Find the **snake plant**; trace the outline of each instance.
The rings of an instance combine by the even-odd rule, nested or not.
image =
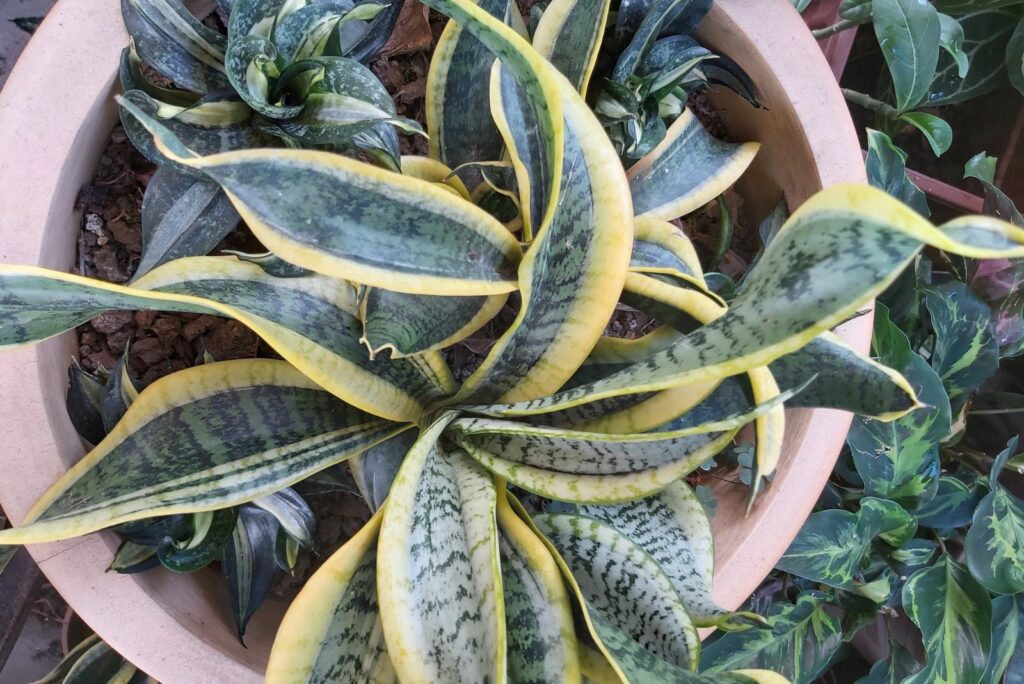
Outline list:
[[[828,330],[864,309],[925,246],[979,257],[1024,255],[1024,231],[992,218],[968,217],[938,227],[869,186],[834,186],[807,202],[777,231],[729,306],[708,288],[692,245],[671,222],[715,197],[742,173],[758,146],[717,142],[687,113],[671,124],[662,143],[628,169],[581,93],[591,78],[610,5],[584,12],[585,0],[553,0],[529,42],[512,2],[427,1],[451,19],[438,44],[428,80],[427,116],[432,158],[401,158],[401,173],[320,149],[198,148],[128,92],[120,101],[124,120],[144,131],[165,164],[217,186],[272,256],[180,258],[156,267],[125,287],[35,267],[0,265],[0,346],[24,345],[62,333],[106,310],[152,309],[229,316],[252,328],[283,358],[211,362],[169,375],[143,390],[96,446],[41,498],[19,527],[0,532],[3,546],[60,540],[154,517],[200,513],[207,529],[219,524],[217,512],[259,501],[346,460],[374,515],[309,581],[286,614],[270,658],[267,681],[598,681],[773,682],[768,672],[696,673],[700,626],[739,629],[757,617],[726,612],[711,600],[712,542],[708,520],[683,477],[731,442],[742,425],[753,424],[757,484],[781,458],[786,405],[838,408],[889,421],[918,407],[915,391],[900,375],[846,346]],[[440,351],[470,334],[509,301],[517,316],[465,382],[456,383]],[[518,233],[472,201],[489,176],[470,189],[451,169],[503,168],[510,160]],[[635,341],[603,334],[620,301],[654,316],[663,326]],[[231,15],[252,9],[302,4],[280,0],[234,0]],[[675,0],[678,13],[699,2]]]

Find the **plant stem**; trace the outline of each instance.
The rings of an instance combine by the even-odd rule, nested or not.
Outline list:
[[[831,25],[818,29],[812,31],[812,35],[817,39],[823,39],[845,30],[870,22],[871,16],[869,15],[862,19],[842,19]]]
[[[843,88],[841,91],[845,99],[851,103],[856,104],[869,110],[891,119],[897,119],[900,115],[900,111],[888,104],[863,93],[849,89]]]

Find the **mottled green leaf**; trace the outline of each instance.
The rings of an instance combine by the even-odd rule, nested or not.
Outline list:
[[[506,637],[495,514],[496,494],[491,477],[468,456],[439,442],[441,433],[456,414],[447,413],[425,430],[410,450],[392,486],[392,494],[384,509],[378,553],[377,578],[382,625],[398,678],[419,681],[504,681],[507,666]]]
[[[1004,488],[998,481],[999,474],[1010,457],[1016,450],[1018,437],[1014,436],[1003,451],[997,455],[990,476],[991,491],[984,497],[974,512],[973,523],[967,533],[965,541],[965,551],[967,565],[974,577],[990,591],[1001,594],[1013,594],[1024,591],[1024,503]]]
[[[978,683],[984,671],[989,650],[991,623],[991,603],[987,592],[961,564],[946,556],[934,566],[919,571],[909,578],[902,591],[902,605],[908,616],[921,629],[926,655],[926,664],[921,671],[904,680],[904,684],[931,684],[935,682],[966,683]]]
[[[1002,681],[1006,684],[1020,684],[1024,679],[1024,650],[1021,645],[1024,640],[1024,596],[1004,596],[997,596],[992,602],[992,618],[991,641],[988,661],[981,682],[995,684]]]
[[[938,13],[930,3],[916,0],[873,0],[873,24],[876,36],[892,77],[896,98],[896,108],[902,112],[917,106],[924,98],[935,75],[939,57],[940,31],[940,22]]]
[[[826,670],[842,643],[842,632],[839,620],[825,611],[820,594],[801,594],[795,604],[777,603],[772,606],[767,615],[769,627],[726,634],[705,647],[701,655],[700,665],[703,672],[722,672],[735,669],[760,668],[776,672],[789,679],[795,684],[811,684]]]
[[[654,496],[618,505],[585,505],[580,507],[580,513],[611,525],[635,543],[657,563],[674,586],[694,623],[701,627],[715,626],[728,629],[743,629],[759,618],[746,613],[732,614],[717,606],[711,597],[714,551],[710,523],[699,500],[687,484],[679,479]]]
[[[146,389],[114,429],[96,448],[82,459],[37,502],[22,527],[0,532],[0,543],[34,543],[78,536],[123,522],[169,513],[208,511],[245,502],[284,488],[395,434],[404,426],[376,418],[345,404],[318,387],[285,362],[267,360],[243,360],[201,365],[163,378]]]
[[[593,636],[603,642],[613,658],[617,659],[619,640],[634,642],[656,659],[683,670],[695,670],[700,647],[697,632],[672,581],[658,563],[639,546],[613,527],[586,516],[562,514],[541,514],[533,517],[535,524],[557,551],[572,577],[591,623]]]
[[[266,681],[270,684],[282,684],[298,681],[315,683],[368,681],[391,684],[397,681],[384,641],[378,608],[376,575],[377,541],[381,516],[377,515],[326,561],[304,586],[289,608],[276,637],[267,668]]]
[[[935,496],[912,512],[921,526],[939,529],[950,529],[967,526],[970,522],[978,505],[984,497],[986,490],[981,481],[977,479],[967,483],[953,476],[944,475],[939,478]]]
[[[223,91],[229,88],[223,65],[226,42],[224,36],[202,24],[178,0],[121,0],[122,18],[139,56],[159,73],[179,86],[200,93],[217,90]]]
[[[176,258],[209,254],[235,227],[241,219],[228,199],[216,183],[181,174],[168,164],[157,169],[146,188],[141,217],[143,250],[135,275],[139,277],[156,267]]]
[[[692,112],[686,111],[669,128],[663,140],[647,155],[627,170],[635,215],[672,220],[696,210],[722,193],[740,177],[750,164],[759,149],[759,143],[736,144],[720,141],[711,136]]]

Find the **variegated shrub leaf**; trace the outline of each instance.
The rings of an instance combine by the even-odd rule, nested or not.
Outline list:
[[[948,397],[937,374],[925,360],[912,351],[907,336],[890,321],[884,305],[876,303],[873,345],[880,360],[900,372],[912,386],[922,406],[902,417],[890,422],[882,422],[871,418],[855,417],[847,438],[857,470],[863,480],[866,494],[893,499],[912,510],[935,495],[939,473],[939,443],[950,431],[950,413]]]
[[[986,683],[1003,681],[1007,684],[1018,684],[1024,680],[1024,631],[1024,595],[1011,596],[999,596],[992,600],[992,616],[991,645],[988,661],[981,681]]]
[[[457,681],[502,682],[507,672],[506,626],[495,514],[497,493],[489,475],[469,457],[443,444],[439,436],[456,415],[448,412],[423,431],[407,455],[392,486],[390,497],[384,509],[378,552],[377,581],[382,627],[398,678],[411,681]]]
[[[382,513],[378,512],[369,522],[325,563],[308,581],[290,606],[274,642],[266,677],[268,684],[283,684],[297,681],[321,683],[347,681],[398,682],[388,655],[378,610],[376,573],[377,541]]]
[[[869,563],[869,554],[877,538],[893,547],[901,547],[917,530],[916,520],[896,502],[866,496],[860,500],[860,509],[855,513],[843,509],[821,511],[811,514],[776,567],[781,570],[806,579],[835,587],[853,590],[865,582],[864,575]]]
[[[842,643],[842,629],[838,619],[826,612],[820,594],[806,593],[798,596],[795,604],[783,603],[774,604],[767,614],[768,627],[726,634],[705,647],[701,654],[700,669],[705,672],[726,672],[733,669],[761,668],[778,673],[796,684],[812,684],[826,670]]]
[[[964,403],[969,393],[975,390],[997,370],[999,359],[999,349],[995,335],[990,308],[963,283],[951,282],[924,289],[924,302],[927,307],[935,334],[935,343],[931,359],[932,366],[942,380],[955,414]]]
[[[905,684],[930,684],[934,682],[978,683],[984,671],[989,650],[992,608],[989,595],[964,567],[946,555],[941,561],[912,575],[903,587],[902,604],[908,616],[921,630],[927,659],[923,669],[905,680]]]
[[[999,483],[998,478],[1008,458],[1013,455],[1017,447],[1016,435],[1004,451],[997,456],[990,475],[990,491],[981,501],[974,512],[973,523],[967,533],[965,541],[966,563],[972,574],[986,589],[998,594],[1015,594],[1024,591],[1024,503]]]
[[[697,632],[676,589],[662,568],[634,542],[611,526],[586,516],[562,514],[540,514],[533,517],[533,522],[559,555],[564,573],[576,592],[592,636],[621,676],[628,682],[641,672],[654,670],[645,660],[652,660],[667,671],[696,669],[700,646]]]
[[[0,532],[0,543],[36,543],[78,536],[124,522],[173,513],[207,511],[238,504],[274,492],[353,455],[399,432],[404,426],[371,416],[334,398],[283,361],[243,360],[201,365],[163,378],[146,389],[108,436],[59,480],[34,506],[22,527]]]

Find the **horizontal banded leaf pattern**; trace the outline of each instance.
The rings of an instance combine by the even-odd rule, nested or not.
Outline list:
[[[243,360],[206,364],[167,376],[144,390],[107,437],[71,469],[32,507],[24,526],[0,532],[0,544],[35,543],[65,539],[126,522],[159,515],[215,510],[245,502],[284,488],[394,435],[405,427],[376,417],[341,402],[283,361]]]

